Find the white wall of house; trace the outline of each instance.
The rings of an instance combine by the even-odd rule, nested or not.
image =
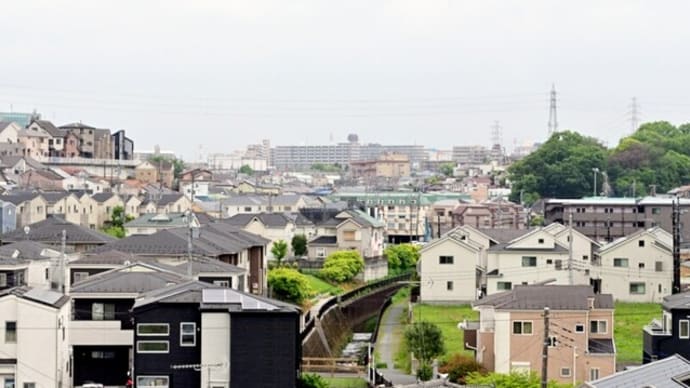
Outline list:
[[[504,287],[499,287],[499,283],[510,283],[511,288],[519,284],[531,284],[551,279],[556,279],[552,284],[569,284],[569,277],[567,269],[568,253],[564,252],[529,250],[521,250],[517,251],[490,251],[488,258],[489,263],[487,268],[488,274],[497,269],[499,275],[487,275],[487,294],[505,291]],[[522,261],[532,261],[529,259],[522,259],[532,257],[536,258],[536,266],[527,265]],[[558,264],[557,260],[560,260],[562,270],[556,270]],[[588,280],[583,284],[589,284]]]
[[[229,365],[230,345],[230,315],[226,312],[203,312],[201,315],[201,342],[203,345],[201,348],[201,364],[209,364],[207,365],[222,364]],[[228,387],[230,378],[228,366],[223,368],[211,368],[205,373],[201,373],[201,382],[200,386],[204,387],[211,386],[221,386]]]
[[[271,251],[274,243],[280,240],[284,240],[288,245],[288,250],[287,255],[291,256],[291,242],[294,235],[295,225],[289,222],[283,227],[268,227],[256,217],[254,220],[249,222],[243,229],[249,232],[260,236],[270,240],[270,241],[267,247],[266,256],[273,261],[275,258]]]
[[[638,302],[661,303],[663,297],[672,293],[673,263],[672,253],[669,247],[661,247],[655,244],[655,236],[645,231],[629,236],[626,240],[608,248],[604,246],[599,254],[601,266],[592,266],[591,276],[596,279],[601,279],[601,293],[611,293],[616,300],[628,302]]]
[[[569,241],[572,234],[572,249],[573,271],[574,284],[588,284],[590,278],[589,271],[591,271],[591,265],[593,257],[593,248],[594,241],[584,235],[573,228],[571,233],[570,227],[562,230],[555,235],[556,241],[569,250],[571,246]]]
[[[477,295],[477,280],[476,271],[477,263],[480,258],[480,250],[470,246],[466,243],[457,241],[452,238],[443,238],[429,244],[422,249],[420,259],[420,274],[421,278],[420,289],[420,295],[423,302],[450,303],[461,303],[475,300]],[[452,264],[441,264],[448,261],[445,257],[452,257]]]
[[[2,331],[0,346],[0,352],[3,358],[14,358],[18,360],[16,367],[12,365],[0,365],[0,375],[14,374],[15,387],[23,387],[27,383],[35,383],[35,387],[56,387],[60,383],[65,387],[69,386],[69,375],[66,368],[69,357],[68,335],[67,330],[63,331],[62,327],[68,322],[69,303],[58,309],[11,295],[0,298],[0,324]],[[7,321],[16,322],[17,326],[16,337],[16,343],[5,343],[5,326]]]
[[[0,132],[0,143],[7,143],[14,144],[18,143],[18,132],[22,129],[19,125],[13,122],[12,122]]]
[[[495,372],[500,373],[510,373],[511,365],[511,346],[512,325],[510,312],[494,312],[494,348],[486,351],[493,351],[495,359]]]
[[[209,197],[209,189],[211,182],[207,181],[194,181],[194,194],[195,198],[198,197]],[[185,196],[191,200],[192,182],[180,183],[180,190]]]

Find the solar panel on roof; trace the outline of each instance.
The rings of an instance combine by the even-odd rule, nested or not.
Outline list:
[[[37,301],[50,304],[55,304],[63,295],[57,292],[49,290],[36,289],[32,289],[23,294],[24,297]]]

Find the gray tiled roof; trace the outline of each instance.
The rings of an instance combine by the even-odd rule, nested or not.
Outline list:
[[[59,137],[61,138],[66,136],[66,130],[58,128],[51,122],[47,120],[35,120],[36,123],[53,137]]]
[[[323,235],[317,237],[309,242],[310,245],[333,245],[337,244],[337,236]]]
[[[129,265],[90,276],[84,280],[73,284],[70,290],[71,294],[92,293],[127,293],[125,294],[142,293],[163,288],[172,284],[178,284],[188,280],[184,276],[170,271],[165,270],[156,266],[142,263],[134,263]],[[130,270],[136,267],[143,267],[149,270]]]
[[[532,231],[528,229],[490,228],[486,228],[484,229],[477,229],[482,233],[483,233],[496,241],[500,243],[507,243]]]
[[[291,219],[284,214],[280,213],[247,213],[245,214],[237,214],[229,218],[223,219],[222,222],[232,225],[243,227],[249,224],[255,218],[261,221],[265,225],[269,227],[280,228],[285,227],[288,223],[292,222]]]
[[[124,226],[129,228],[134,227],[163,228],[167,228],[184,227],[188,225],[187,215],[184,213],[167,213],[163,214],[153,213],[147,213],[131,221],[127,222]]]
[[[19,205],[24,202],[32,200],[40,194],[36,192],[12,192],[14,193],[7,194],[0,196],[0,200],[12,203],[15,205]]]
[[[587,285],[516,285],[513,290],[490,295],[474,303],[473,306],[493,306],[497,309],[512,310],[541,310],[548,306],[551,310],[589,310],[588,298],[594,298],[594,307],[602,309],[614,309],[612,294],[594,294],[592,287]]]
[[[115,241],[116,239],[103,233],[68,222],[61,218],[53,216],[39,222],[29,225],[29,232],[28,237],[23,230],[18,229],[4,234],[0,236],[3,243],[10,242],[14,242],[24,240],[28,240],[51,244],[57,244],[61,243],[62,231],[66,230],[66,238],[67,244],[73,244],[77,243],[98,245],[96,244],[104,244]]]
[[[51,191],[49,192],[42,192],[41,195],[46,201],[46,202],[50,204],[54,204],[60,200],[70,195],[70,193],[66,191]]]
[[[12,295],[35,302],[56,308],[59,308],[66,304],[70,299],[70,297],[54,291],[34,288],[27,286],[21,286],[12,288],[6,289],[0,291],[0,297],[7,295]]]
[[[195,257],[192,262],[192,271],[193,275],[197,275],[201,273],[222,273],[241,274],[246,273],[246,270],[231,264],[225,263],[216,259],[203,257]],[[187,274],[187,268],[188,264],[185,262],[173,266],[158,264],[157,265],[167,269],[168,268],[173,271],[182,274]]]
[[[193,254],[202,256],[215,257],[226,254],[238,253],[250,247],[257,246],[263,246],[269,243],[269,240],[242,230],[234,226],[217,222],[201,226],[198,238],[193,239]],[[133,235],[120,240],[114,241],[104,246],[95,248],[91,253],[96,253],[115,249],[123,252],[144,255],[167,255],[174,256],[187,255],[187,237],[189,232],[188,228],[173,228],[159,231],[151,235]]]
[[[47,245],[38,242],[25,240],[21,240],[10,244],[0,246],[0,262],[4,262],[4,258],[13,258],[24,261],[25,260],[38,260],[49,259],[41,254],[45,249],[53,249]],[[17,252],[18,256],[14,257]]]
[[[690,362],[677,354],[667,358],[649,363],[636,368],[616,373],[598,380],[587,382],[585,386],[595,388],[620,388],[643,387],[668,388],[674,388],[687,387],[687,385],[682,384],[675,380],[679,377],[685,377],[690,371]]]
[[[198,304],[202,302],[202,290],[206,288],[219,288],[219,286],[195,280],[173,285],[150,291],[140,296],[135,302],[132,308],[137,309],[155,303],[189,303]]]
[[[98,253],[87,253],[83,255],[77,260],[71,261],[69,265],[94,265],[92,264],[101,265],[124,265],[125,262],[141,261],[141,258],[136,258],[136,256],[128,253],[124,253],[116,250],[110,250]]]
[[[558,243],[557,243],[552,247],[536,248],[538,247],[530,248],[507,248],[511,243],[500,243],[490,247],[487,251],[500,252],[518,252],[522,251],[527,252],[547,252],[566,253],[569,251]]]
[[[0,120],[0,131],[4,130],[6,128],[14,122],[10,121],[4,121]]]
[[[676,309],[690,309],[690,291],[681,293],[665,296],[662,304],[664,309],[668,311]]]
[[[100,192],[102,193],[97,193],[92,195],[91,198],[98,203],[102,203],[112,198],[115,194],[111,192]]]

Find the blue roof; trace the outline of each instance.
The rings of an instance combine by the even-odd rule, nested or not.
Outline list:
[[[0,112],[0,121],[10,121],[14,122],[18,124],[22,127],[27,127],[30,123],[35,114],[31,113],[9,112]]]

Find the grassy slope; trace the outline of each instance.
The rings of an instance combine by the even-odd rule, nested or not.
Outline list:
[[[625,303],[617,302],[615,306],[614,331],[614,337],[617,349],[617,361],[624,363],[642,363],[643,343],[643,327],[651,322],[652,319],[660,317],[662,310],[661,305],[652,303]]]
[[[457,325],[464,320],[478,320],[478,313],[472,309],[469,305],[425,305],[423,304],[414,306],[414,315],[413,319],[416,321],[424,320],[436,324],[442,330],[446,352],[444,358],[455,353],[459,353],[471,355],[470,351],[464,350],[463,336],[463,331],[458,329]]]
[[[336,286],[332,285],[317,277],[313,275],[309,274],[304,274],[307,278],[312,289],[314,295],[329,294],[336,295],[342,293],[342,289]]]

